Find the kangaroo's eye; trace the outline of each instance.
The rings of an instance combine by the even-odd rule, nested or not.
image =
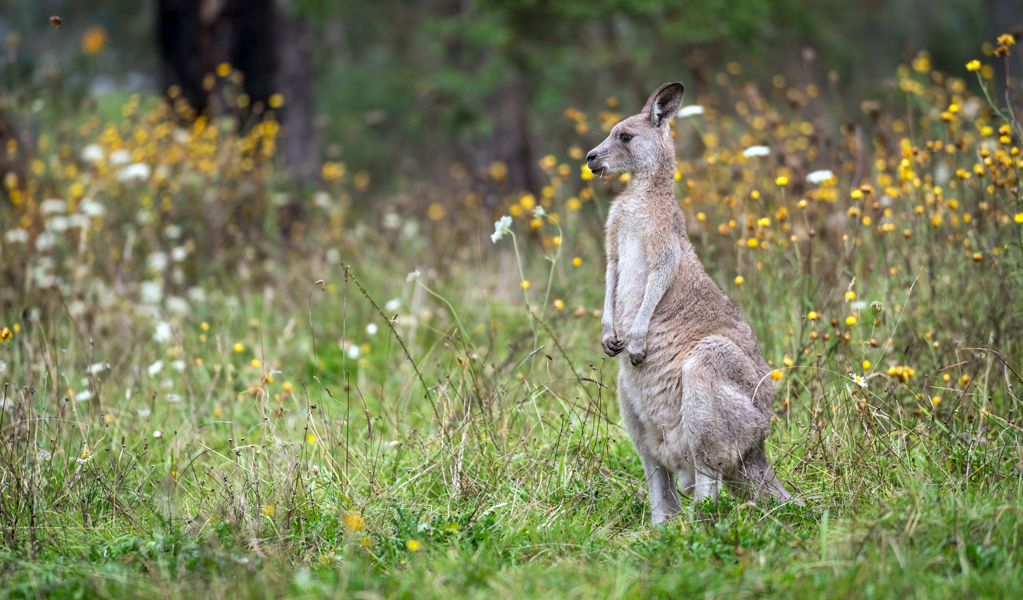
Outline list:
[[[633,137],[632,135],[624,133],[620,133],[618,137],[621,142],[626,143],[630,141]]]

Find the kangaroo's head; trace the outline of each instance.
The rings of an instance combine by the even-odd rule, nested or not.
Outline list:
[[[587,165],[596,175],[606,175],[623,172],[641,174],[654,173],[663,168],[670,167],[669,173],[674,174],[675,154],[674,144],[671,137],[669,123],[680,108],[685,87],[679,82],[664,83],[650,96],[641,112],[619,122],[612,128],[608,137],[587,155]]]

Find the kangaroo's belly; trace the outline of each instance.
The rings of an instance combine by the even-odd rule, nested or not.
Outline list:
[[[641,240],[636,236],[625,233],[621,236],[619,243],[618,282],[615,301],[615,331],[620,339],[625,339],[635,319],[644,297],[648,273],[647,268],[647,256]]]

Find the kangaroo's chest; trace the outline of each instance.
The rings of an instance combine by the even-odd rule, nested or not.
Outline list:
[[[628,331],[643,300],[648,276],[648,258],[642,232],[639,226],[643,224],[643,214],[632,214],[622,219],[616,240],[618,253],[618,281],[615,300],[615,322],[619,332]]]

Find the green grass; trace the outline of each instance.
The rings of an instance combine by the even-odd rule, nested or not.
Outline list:
[[[733,117],[676,123],[681,155],[679,192],[692,238],[709,273],[748,315],[767,359],[777,368],[775,423],[766,448],[779,476],[804,500],[805,506],[740,503],[725,493],[716,505],[692,506],[664,527],[651,527],[640,463],[619,421],[615,388],[617,362],[601,355],[598,324],[603,297],[602,220],[618,182],[578,181],[574,162],[563,177],[548,163],[552,186],[546,209],[559,219],[530,223],[531,196],[511,195],[497,211],[481,210],[468,191],[424,186],[413,210],[401,194],[352,211],[346,179],[310,203],[303,230],[287,239],[278,231],[274,195],[283,188],[270,161],[255,163],[258,179],[244,174],[230,127],[210,128],[181,145],[189,164],[150,144],[165,117],[140,116],[133,100],[122,125],[84,130],[79,146],[98,139],[180,174],[142,184],[118,182],[114,168],[66,165],[78,154],[49,158],[35,182],[38,197],[62,197],[77,182],[108,207],[83,233],[55,236],[53,248],[5,241],[0,281],[0,327],[18,328],[0,347],[0,574],[8,597],[251,597],[284,596],[547,598],[578,597],[878,598],[1013,597],[1023,584],[1023,454],[1018,424],[1023,284],[1015,166],[985,165],[984,175],[937,184],[940,174],[974,164],[993,114],[955,123],[964,149],[952,155],[933,146],[949,132],[939,118],[919,125],[905,166],[897,142],[862,159],[855,132],[817,132],[813,148],[840,148],[829,161],[839,175],[833,185],[780,188],[773,181],[787,163],[741,159],[741,141],[759,129]],[[26,185],[24,204],[0,206],[0,213],[38,239],[51,221]],[[911,100],[918,116],[962,93],[951,77]],[[491,222],[506,210],[515,211],[514,240],[489,241]],[[894,136],[904,106],[898,104],[871,134]],[[157,302],[145,301],[143,281],[160,284]],[[800,109],[790,107],[791,132],[804,129]],[[52,271],[57,288],[24,274]],[[766,133],[778,153],[788,152],[777,130]],[[693,145],[713,132],[718,151]],[[781,117],[767,104],[749,114]],[[789,159],[813,160],[795,144]],[[206,170],[200,159],[224,160]]]

